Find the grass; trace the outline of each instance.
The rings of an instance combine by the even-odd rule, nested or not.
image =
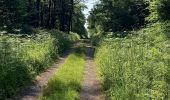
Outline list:
[[[57,58],[61,52],[62,52],[70,46],[71,46],[71,44],[77,40],[78,40],[78,36],[76,34],[72,33],[73,34],[68,34],[54,30],[49,31],[47,30],[37,30],[35,34],[33,35],[14,35],[10,34],[6,35],[0,35],[0,99],[4,100],[6,98],[10,98],[10,97],[15,95],[18,90],[22,87],[29,84],[33,81],[34,81],[35,77],[51,66],[51,65]]]
[[[108,100],[170,100],[170,78],[169,80],[170,72],[170,43],[169,38],[165,32],[168,29],[163,29],[162,23],[157,23],[152,26],[130,33],[134,34],[124,38],[105,38],[102,43],[97,50],[95,57],[95,61],[99,69],[100,74],[103,82],[103,86],[107,96],[106,96]]]
[[[85,56],[83,52],[81,52],[79,51],[83,49],[78,48],[78,49],[74,50],[77,52],[70,55],[69,56],[66,60],[66,61],[59,71],[56,74],[48,83],[47,87],[44,90],[43,94],[40,98],[40,100],[79,100],[79,92],[81,88],[81,83],[83,78],[83,74],[85,63]]]

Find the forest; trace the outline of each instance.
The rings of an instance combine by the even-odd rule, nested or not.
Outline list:
[[[169,100],[170,98],[170,0],[91,0],[9,0],[0,0],[0,100]]]

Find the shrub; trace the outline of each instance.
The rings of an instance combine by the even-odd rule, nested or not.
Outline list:
[[[93,38],[91,40],[91,44],[94,46],[99,46],[99,45],[103,39],[107,37],[108,38],[110,38],[112,34],[113,33],[107,32],[99,32],[98,34],[94,34],[91,38]]]
[[[99,69],[99,72],[103,81],[103,86],[106,91],[108,99],[115,100],[148,100],[152,99],[161,100],[161,99],[166,100],[170,99],[170,91],[169,93],[170,82],[169,78],[170,74],[170,67],[169,69],[170,63],[170,42],[168,38],[163,34],[165,30],[161,27],[164,27],[162,23],[157,23],[152,26],[143,29],[136,32],[132,32],[133,36],[129,36],[125,38],[121,38],[105,39],[103,41],[99,48],[97,50],[95,58],[96,63]]]
[[[58,45],[60,49],[59,48],[59,52],[60,54],[73,44],[75,42],[80,39],[80,36],[78,34],[70,32],[72,33],[68,34],[67,34],[63,32],[56,30],[52,30],[50,31],[49,31],[54,37],[58,39],[59,44]]]

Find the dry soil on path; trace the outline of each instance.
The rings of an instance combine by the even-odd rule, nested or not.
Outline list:
[[[89,41],[85,41],[85,48],[86,60],[86,64],[84,74],[84,78],[82,84],[82,88],[80,92],[80,100],[104,100],[104,95],[101,88],[101,84],[98,78],[97,77],[97,73],[96,68],[94,64],[93,58],[94,52],[94,48],[91,47]],[[56,63],[50,68],[48,70],[37,77],[35,83],[31,85],[24,88],[19,92],[17,96],[8,100],[37,100],[38,98],[41,94],[43,90],[43,89],[47,84],[50,79],[60,68],[64,64],[65,60],[68,56],[73,50],[71,49],[64,53],[62,57],[60,57],[58,62]],[[81,44],[82,43],[76,43],[76,45],[72,48],[78,47],[76,46]]]
[[[80,100],[102,100],[106,99],[103,97],[105,97],[102,91],[101,87],[101,83],[97,76],[97,73],[93,58],[95,57],[93,57],[94,55],[94,48],[92,48],[89,44],[88,42],[85,48],[86,57],[86,61],[84,80],[82,84],[82,88],[80,96]]]

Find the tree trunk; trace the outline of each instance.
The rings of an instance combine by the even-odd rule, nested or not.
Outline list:
[[[40,17],[40,24],[43,28],[44,26],[44,6],[45,5],[41,4],[41,8]]]
[[[71,7],[69,19],[69,25],[68,28],[69,26],[68,32],[72,31],[72,20],[74,9],[74,0],[71,0]]]
[[[50,28],[51,28],[51,16],[52,12],[51,11],[52,1],[50,0],[49,1],[48,14],[47,26],[45,27]]]
[[[64,4],[63,0],[60,0],[60,9],[61,7],[60,14],[60,31],[65,31],[65,20],[64,22],[65,18],[65,11]]]
[[[36,27],[39,27],[40,19],[40,4],[41,0],[37,0],[36,3]]]

